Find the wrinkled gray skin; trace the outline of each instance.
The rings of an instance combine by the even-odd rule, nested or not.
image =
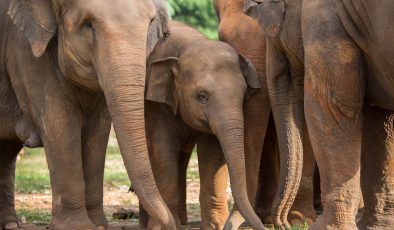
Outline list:
[[[303,51],[301,24],[301,12],[302,0],[245,0],[245,10],[248,15],[258,18],[259,23],[264,30],[267,36],[267,49],[266,53],[260,55],[266,55],[267,81],[267,86],[273,115],[277,132],[281,160],[280,165],[280,182],[276,198],[273,205],[272,215],[273,223],[277,226],[288,226],[288,214],[296,196],[299,187],[302,174],[303,156],[303,149],[305,144],[309,141],[306,135],[306,125],[303,106],[303,90],[304,74]],[[289,156],[288,160],[283,156]]]
[[[260,84],[257,73],[253,64],[242,56],[237,54],[233,48],[222,42],[208,40],[202,34],[191,28],[182,24],[174,22],[171,25],[171,37],[165,40],[160,40],[148,59],[148,67],[146,97],[146,123],[149,152],[156,181],[163,197],[176,219],[178,219],[179,203],[181,192],[184,188],[178,186],[182,175],[179,171],[186,166],[180,160],[185,155],[189,157],[195,143],[197,144],[201,181],[201,193],[200,197],[202,220],[202,229],[222,229],[228,216],[226,189],[227,170],[225,165],[227,161],[234,201],[242,214],[255,229],[263,229],[263,225],[253,210],[248,199],[246,187],[244,152],[244,130],[243,109],[244,99],[248,97],[253,90],[260,88]]]
[[[142,203],[150,214],[168,229],[175,229],[175,223],[156,187],[150,165],[146,143],[144,121],[144,93],[147,53],[168,28],[164,1],[114,0],[110,1],[88,0],[3,0],[0,4],[0,173],[0,229],[17,229],[17,218],[14,206],[15,159],[23,143],[39,137],[44,145],[49,166],[53,192],[52,229],[71,229],[104,228],[108,225],[103,210],[103,172],[105,152],[112,118],[126,168]]]

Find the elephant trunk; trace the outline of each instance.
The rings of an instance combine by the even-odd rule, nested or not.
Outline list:
[[[97,65],[99,82],[104,92],[109,109],[123,159],[128,175],[139,198],[141,203],[147,211],[155,220],[160,222],[167,230],[177,229],[174,220],[169,210],[165,204],[157,188],[153,175],[148,154],[145,130],[144,115],[144,96],[146,65],[146,45],[148,25],[140,29],[133,28],[132,33],[121,33],[111,34],[107,37],[99,37],[96,39],[105,39],[116,38],[116,42],[100,42],[107,45],[98,48],[98,58]]]
[[[234,198],[235,204],[243,216],[254,229],[264,229],[264,225],[254,211],[249,200],[247,191],[246,178],[245,159],[244,136],[244,124],[242,106],[240,106],[240,109],[232,112],[221,115],[217,114],[214,116],[221,120],[211,120],[209,123],[213,132],[219,139],[229,170],[232,193]],[[230,110],[222,110],[226,112]]]

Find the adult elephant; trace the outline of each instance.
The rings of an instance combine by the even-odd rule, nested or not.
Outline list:
[[[302,17],[302,29],[305,52],[305,108],[307,122],[316,158],[320,169],[322,196],[324,211],[318,222],[310,229],[357,229],[354,214],[358,205],[360,189],[360,164],[361,166],[361,186],[365,205],[363,217],[358,224],[358,229],[392,229],[394,225],[394,147],[394,47],[392,43],[394,36],[394,28],[391,23],[394,19],[394,2],[389,0],[371,1],[337,0],[333,1],[313,0],[304,2]]]
[[[105,228],[108,224],[103,211],[103,168],[111,115],[126,168],[141,201],[149,213],[169,229],[176,229],[171,215],[158,192],[152,173],[147,152],[144,124],[144,89],[147,46],[149,51],[162,34],[162,28],[167,29],[165,7],[162,1],[117,0],[111,1],[87,0],[64,1],[58,0],[3,0],[0,5],[0,118],[1,159],[0,164],[0,228],[12,229],[17,228],[17,218],[14,207],[14,179],[16,155],[22,146],[15,133],[15,126],[22,116],[31,120],[35,125],[45,148],[50,171],[51,183],[53,190],[52,229],[83,229],[99,227]]]
[[[274,122],[272,121],[267,129],[268,122],[271,112],[266,79],[266,33],[261,28],[256,20],[249,17],[244,14],[244,0],[214,0],[214,4],[219,20],[219,39],[228,43],[241,53],[250,59],[255,65],[264,88],[246,102],[244,107],[245,125],[245,138],[248,191],[250,200],[255,201],[255,208],[262,219],[264,223],[272,223],[271,210],[279,180],[279,153],[277,147],[277,141]],[[313,185],[312,180],[315,168],[315,160],[310,145],[306,145],[304,150],[305,154],[304,161],[303,173],[301,181],[300,190],[291,209],[289,219],[291,224],[302,222],[306,219],[310,223],[314,221],[316,217],[313,207]],[[243,220],[237,211],[233,211],[228,223],[236,229]]]

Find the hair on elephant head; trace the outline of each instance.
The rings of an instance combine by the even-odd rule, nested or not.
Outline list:
[[[156,60],[152,62],[148,71],[147,82],[146,99],[153,101],[169,104],[174,114],[180,113],[181,116],[188,125],[200,131],[211,132],[209,117],[213,117],[213,114],[220,112],[233,106],[242,105],[244,99],[246,100],[257,90],[261,88],[257,72],[251,61],[242,55],[237,55],[235,51],[227,45],[223,43],[219,46],[209,46],[210,51],[203,51],[210,54],[202,55],[197,55],[201,51],[196,47],[180,57],[168,57]],[[201,47],[207,47],[203,43]]]
[[[121,152],[129,175],[133,180],[133,184],[145,207],[149,213],[160,221],[169,229],[174,229],[175,225],[170,213],[161,198],[155,186],[148,156],[144,126],[134,124],[144,124],[143,110],[146,67],[146,56],[161,36],[168,33],[167,18],[165,0],[113,0],[109,1],[93,0],[9,0],[10,4],[8,14],[13,22],[25,36],[31,47],[32,53],[37,58],[44,56],[46,60],[57,61],[56,66],[46,67],[85,91],[90,92],[104,93],[118,139]],[[55,70],[60,69],[61,74]],[[143,182],[140,178],[146,178]],[[57,56],[54,60],[52,55]]]

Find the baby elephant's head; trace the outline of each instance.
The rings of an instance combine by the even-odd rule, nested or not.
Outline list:
[[[260,84],[256,70],[253,64],[247,59],[238,53],[231,47],[225,43],[216,41],[202,40],[187,47],[182,53],[179,58],[175,57],[169,57],[153,61],[148,72],[146,98],[152,101],[167,103],[172,109],[175,115],[178,113],[187,124],[193,128],[203,132],[218,134],[224,132],[225,129],[229,129],[243,125],[243,106],[244,100],[248,98],[253,91],[260,88]]]

